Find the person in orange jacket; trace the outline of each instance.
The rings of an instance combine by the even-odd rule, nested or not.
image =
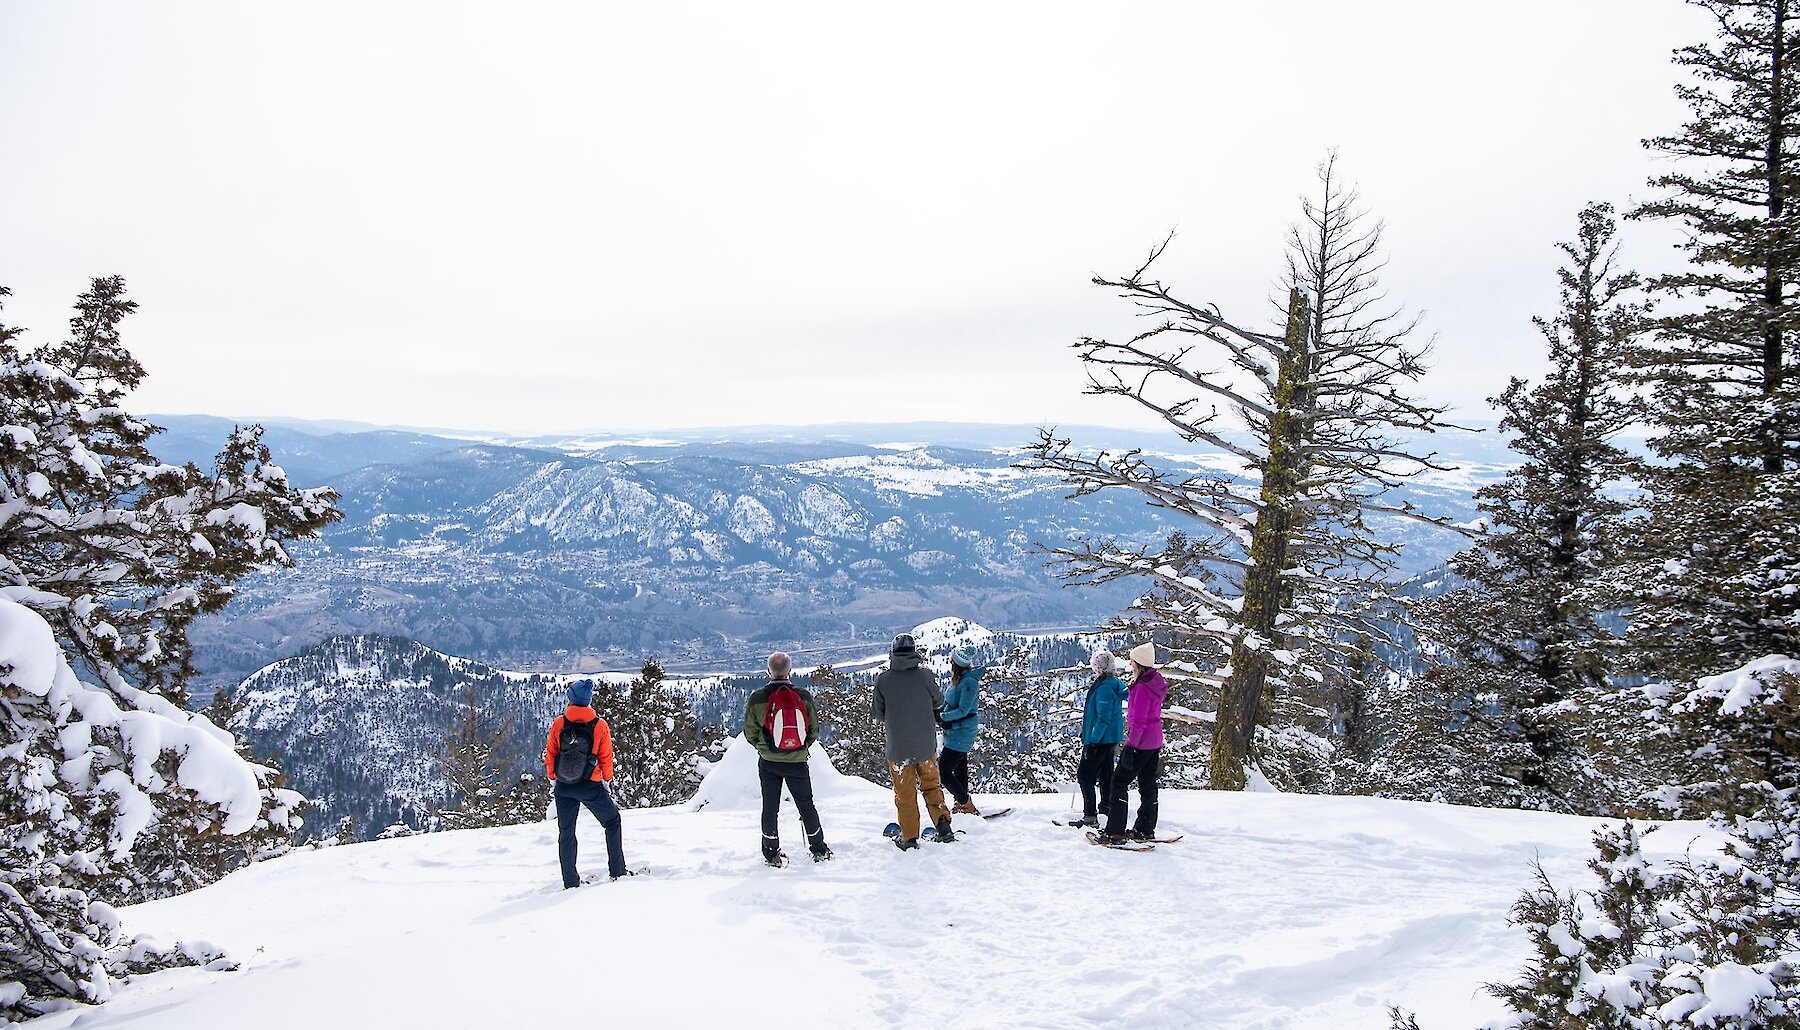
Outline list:
[[[626,867],[622,846],[621,815],[606,785],[613,777],[613,751],[609,727],[592,707],[593,680],[572,681],[568,689],[568,708],[551,724],[545,754],[547,776],[554,784],[554,796],[558,825],[558,851],[564,889],[581,886],[576,862],[578,849],[576,826],[581,808],[586,807],[598,820],[605,831],[610,879],[615,880],[633,873]]]

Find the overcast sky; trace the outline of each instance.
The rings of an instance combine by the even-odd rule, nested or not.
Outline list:
[[[1328,147],[1387,226],[1387,289],[1438,341],[1426,394],[1478,417],[1509,374],[1535,374],[1543,359],[1529,316],[1554,312],[1555,241],[1571,237],[1583,202],[1641,200],[1658,165],[1639,141],[1680,125],[1670,48],[1709,37],[1705,15],[1671,0],[1440,3],[919,4],[143,3],[10,0],[0,6],[0,279],[15,291],[0,319],[30,328],[27,342],[63,338],[71,302],[93,275],[123,274],[140,307],[126,338],[150,372],[135,410],[324,418],[527,432],[858,420],[1142,424],[1122,402],[1082,397],[1072,339],[1131,330],[1129,310],[1087,278],[1128,271],[1172,229],[1163,278],[1241,320],[1267,323],[1286,228]],[[1675,263],[1667,229],[1626,225],[1632,261],[1649,271]]]

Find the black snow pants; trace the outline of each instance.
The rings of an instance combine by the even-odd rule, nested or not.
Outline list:
[[[810,851],[816,855],[830,851],[824,839],[821,821],[814,802],[809,765],[805,762],[774,762],[759,757],[758,768],[762,802],[761,813],[762,850],[765,857],[772,857],[780,852],[778,821],[782,787],[785,783],[800,816]]]
[[[1115,836],[1124,834],[1128,803],[1127,793],[1132,783],[1136,782],[1140,797],[1138,812],[1132,828],[1147,836],[1154,835],[1158,813],[1158,777],[1160,769],[1160,749],[1144,750],[1126,746],[1120,749],[1117,765],[1114,771],[1105,832]]]

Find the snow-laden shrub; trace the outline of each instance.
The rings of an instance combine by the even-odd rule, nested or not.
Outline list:
[[[1600,883],[1590,890],[1559,893],[1540,872],[1539,885],[1516,903],[1513,920],[1528,931],[1537,954],[1518,981],[1490,987],[1516,1014],[1499,1026],[1543,1030],[1701,1028],[1800,1028],[1800,985],[1794,965],[1800,958],[1800,866],[1800,737],[1790,733],[1800,694],[1800,662],[1772,655],[1679,691],[1650,687],[1682,740],[1692,743],[1697,781],[1665,787],[1658,796],[1673,812],[1704,813],[1727,840],[1723,849],[1657,865],[1645,858],[1641,834],[1630,824],[1596,833],[1597,856],[1589,864]]]
[[[124,938],[114,910],[98,898],[126,894],[131,880],[126,870],[135,846],[153,828],[178,819],[195,836],[245,835],[300,801],[291,791],[271,810],[256,768],[237,755],[230,737],[202,718],[165,704],[123,709],[109,692],[78,680],[42,617],[19,604],[0,597],[0,927],[0,1016],[24,1019],[42,1010],[46,1001],[67,997],[99,1003],[111,996],[111,977],[127,971],[220,960],[213,947],[178,944],[165,948]]]

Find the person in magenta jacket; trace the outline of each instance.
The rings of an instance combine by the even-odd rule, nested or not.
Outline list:
[[[1161,751],[1164,745],[1162,709],[1167,693],[1167,683],[1156,667],[1154,644],[1147,642],[1133,648],[1129,654],[1133,675],[1127,702],[1125,738],[1112,779],[1112,789],[1106,809],[1106,824],[1101,834],[1103,840],[1146,839],[1154,836],[1158,814],[1158,781]],[[1128,789],[1134,781],[1138,785],[1139,807],[1131,828],[1127,830],[1125,825],[1128,808]]]

